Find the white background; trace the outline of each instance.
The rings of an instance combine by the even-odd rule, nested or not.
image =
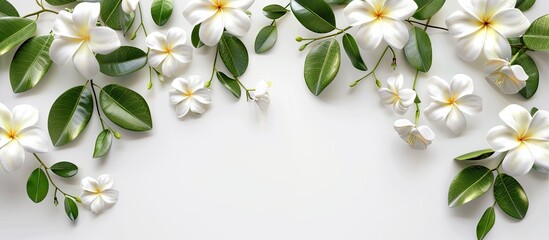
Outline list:
[[[429,76],[437,75],[449,80],[457,73],[466,73],[474,79],[476,93],[484,98],[485,111],[469,119],[469,126],[463,135],[456,137],[437,125],[421,119],[421,124],[429,124],[438,135],[428,151],[412,151],[393,131],[393,122],[399,118],[388,106],[381,105],[371,80],[351,90],[347,85],[364,74],[355,70],[344,55],[340,75],[320,97],[313,96],[303,82],[303,64],[306,53],[297,51],[300,44],[293,41],[296,36],[315,37],[290,15],[279,21],[279,40],[275,48],[265,55],[253,54],[253,40],[261,27],[271,22],[261,15],[261,8],[270,3],[287,4],[285,0],[256,1],[251,9],[253,24],[251,31],[243,40],[250,51],[250,66],[242,80],[252,89],[260,79],[273,80],[272,105],[268,112],[261,113],[255,104],[242,99],[237,101],[216,80],[212,86],[214,102],[203,116],[178,119],[168,101],[169,82],[155,80],[153,89],[147,92],[148,71],[144,70],[124,78],[96,77],[99,85],[118,83],[140,92],[148,100],[154,120],[154,130],[143,135],[122,131],[123,139],[115,142],[109,156],[103,159],[92,159],[93,144],[100,130],[99,121],[95,115],[83,135],[74,142],[43,156],[48,164],[67,159],[79,165],[81,171],[74,180],[55,179],[69,193],[79,194],[79,179],[104,173],[112,174],[121,199],[113,208],[98,216],[82,208],[79,219],[74,223],[67,219],[62,206],[53,207],[51,194],[42,204],[31,203],[25,191],[26,180],[31,171],[39,165],[29,154],[23,168],[9,174],[0,171],[0,239],[91,239],[284,240],[433,239],[475,239],[475,227],[484,210],[494,202],[491,192],[478,200],[457,209],[447,208],[447,189],[453,177],[467,165],[454,162],[453,157],[469,151],[486,148],[484,136],[490,128],[501,123],[497,113],[511,103],[548,110],[546,77],[549,58],[543,53],[532,54],[540,67],[541,85],[537,96],[527,102],[518,97],[501,95],[482,75],[483,59],[469,64],[458,60],[452,39],[444,31],[429,30],[434,49],[434,62],[430,74],[421,74],[418,86],[424,109],[429,102],[424,88]],[[549,232],[549,176],[533,172],[519,179],[531,199],[527,218],[520,222],[511,219],[498,209],[496,225],[487,239],[546,239]],[[35,105],[41,112],[40,126],[46,130],[49,107],[62,92],[84,82],[71,65],[53,66],[45,78],[31,91],[21,94],[13,94],[9,83],[8,69],[14,50],[0,57],[0,101],[9,107],[25,103]],[[147,30],[166,32],[169,27],[178,26],[190,33],[191,28],[181,14],[187,1],[177,0],[173,16],[166,26],[158,28],[150,17],[150,0],[142,0]],[[194,52],[194,60],[183,76],[198,74],[209,78],[214,49],[201,49]],[[456,1],[449,1],[431,23],[444,26],[444,19],[459,8]],[[397,71],[404,74],[407,87],[411,87],[414,72],[403,60],[403,53],[398,51],[399,65]],[[32,0],[12,0],[22,15],[39,10]],[[526,17],[533,20],[547,12],[549,2],[539,0]],[[40,33],[48,33],[55,17],[45,13],[40,19]],[[383,82],[393,72],[389,67],[390,57],[386,57],[377,75]],[[372,68],[380,53],[379,51],[362,53]],[[341,8],[336,8],[339,28],[347,26]],[[131,44],[145,48],[142,35]],[[404,117],[413,120],[413,110]]]

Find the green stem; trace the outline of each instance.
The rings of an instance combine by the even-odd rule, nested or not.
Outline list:
[[[22,17],[22,18],[26,18],[31,16],[35,16],[36,14],[37,18],[38,18],[41,13],[49,12],[50,13],[59,14],[58,12],[53,10],[47,9],[41,9],[41,10],[28,14]]]
[[[501,155],[501,159],[498,165],[493,169],[492,170],[492,171],[496,171],[499,175],[499,169],[501,166],[505,158],[508,153],[509,152],[505,152]]]
[[[512,65],[516,60],[521,55],[526,52],[526,49],[523,48],[519,50],[513,57],[510,62],[510,65]]]
[[[98,116],[103,130],[105,130],[106,129],[105,124],[102,118],[99,108],[99,104],[96,92],[94,86],[96,86],[93,82],[93,80],[90,80],[93,96],[95,103]]]
[[[371,75],[374,75],[375,77],[375,72],[379,66],[382,60],[386,54],[389,49],[393,50],[392,49],[390,46],[387,46],[378,60],[376,64],[372,70],[372,71],[367,74],[361,78],[357,80],[350,84],[350,87],[354,87],[358,85],[361,81],[365,79]],[[394,51],[393,52],[394,54]]]
[[[147,31],[144,25],[142,10],[141,5],[142,4],[138,3],[138,7],[140,16],[140,27],[142,28],[145,35],[147,38],[148,34]]]
[[[413,84],[413,89],[416,93],[416,98],[414,102],[416,107],[415,121],[415,125],[418,125],[420,116],[421,114],[420,108],[420,104],[421,102],[416,90],[417,82],[419,74],[419,70],[416,70],[416,72]]]
[[[235,79],[240,86],[246,91],[246,95],[248,100],[252,99],[251,94],[250,96],[250,91],[251,93],[252,89],[245,88],[247,87],[242,83],[238,77],[234,76],[235,78]]]
[[[415,24],[430,28],[442,30],[447,31],[449,31],[449,29],[447,28],[431,25],[413,20],[408,19],[406,20],[405,21],[411,24]]]
[[[216,51],[213,64],[212,71],[210,79],[206,83],[205,85],[208,89],[211,85],[211,83],[213,80],[215,73],[217,70],[216,66],[218,57],[219,55],[219,49],[220,48],[216,47]]]
[[[300,47],[300,51],[304,50],[310,44],[319,40],[326,39],[331,37],[335,37],[347,31],[353,27],[351,26],[349,26],[343,29],[339,29],[339,31],[335,33],[328,35],[316,38],[304,38],[298,37],[295,39],[299,42],[306,40],[304,41],[309,41]]]
[[[37,160],[45,170],[46,175],[51,184],[55,187],[56,191],[58,191],[62,193],[66,198],[67,196],[72,198],[77,199],[75,196],[68,194],[58,187],[54,181],[53,180],[49,172],[50,168],[44,163],[36,153],[33,153],[33,154]]]

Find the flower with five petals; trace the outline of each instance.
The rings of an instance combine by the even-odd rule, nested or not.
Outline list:
[[[97,180],[90,177],[87,177],[81,180],[81,187],[83,191],[80,196],[83,204],[91,210],[94,214],[98,214],[103,212],[104,210],[113,205],[118,201],[119,191],[112,189],[114,182],[111,176],[104,174],[99,176]]]
[[[174,89],[170,91],[169,95],[169,99],[170,103],[176,106],[176,112],[178,117],[181,118],[188,114],[189,112],[193,112],[198,114],[202,114],[208,109],[205,107],[211,103],[211,93],[210,89],[206,88],[203,80],[198,76],[191,76],[187,79],[183,78],[176,78],[171,84]]]
[[[150,50],[148,64],[153,67],[160,67],[163,75],[170,77],[175,77],[184,65],[192,61],[192,54],[193,50],[192,47],[185,45],[187,38],[186,32],[180,28],[172,28],[168,30],[167,35],[164,35],[158,32],[154,32],[149,35],[146,40],[147,46]]]
[[[412,106],[416,97],[416,92],[411,89],[403,89],[403,74],[399,74],[394,76],[389,77],[387,81],[387,88],[382,88],[377,91],[383,103],[388,105],[392,105],[395,112],[402,115],[406,113],[410,106]]]
[[[526,82],[529,78],[522,66],[518,65],[511,65],[511,63],[506,60],[502,59],[490,59],[485,63],[484,71],[486,79],[492,82],[505,94],[515,94],[517,93],[526,86]]]
[[[419,150],[425,150],[431,144],[435,137],[435,133],[427,126],[417,126],[408,120],[406,119],[400,119],[394,122],[394,129],[398,134],[412,149]]]

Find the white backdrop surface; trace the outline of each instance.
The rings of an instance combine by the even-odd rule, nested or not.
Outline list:
[[[287,4],[287,0],[258,0],[251,8],[253,24],[251,32],[242,39],[250,51],[250,67],[242,80],[252,88],[261,79],[273,80],[271,108],[265,113],[243,99],[237,101],[215,80],[213,84],[213,102],[204,115],[179,120],[168,102],[169,82],[154,82],[154,88],[147,92],[148,71],[143,70],[130,76],[118,79],[100,76],[94,80],[99,84],[118,83],[138,91],[147,99],[153,115],[154,129],[145,135],[122,131],[123,139],[115,142],[109,155],[103,159],[92,159],[93,145],[100,128],[96,115],[82,136],[74,142],[42,156],[50,164],[63,160],[75,162],[81,169],[74,181],[56,180],[68,192],[79,193],[79,178],[107,173],[113,176],[121,197],[114,207],[97,216],[83,209],[75,223],[68,221],[61,206],[53,207],[51,195],[38,205],[29,200],[25,191],[26,178],[38,164],[29,154],[23,168],[10,174],[0,171],[0,239],[175,239],[198,240],[259,240],[457,239],[475,239],[475,227],[484,210],[494,202],[491,193],[459,209],[447,208],[447,189],[453,177],[467,165],[453,162],[452,158],[463,153],[488,147],[483,139],[490,128],[501,123],[496,114],[509,104],[518,103],[529,108],[549,109],[549,89],[547,82],[549,59],[544,53],[534,53],[542,78],[539,92],[531,101],[500,95],[497,89],[485,80],[482,73],[483,60],[467,64],[458,59],[452,38],[444,31],[430,30],[434,51],[434,64],[430,73],[420,75],[419,87],[424,109],[429,101],[424,87],[429,77],[436,75],[449,80],[457,73],[469,74],[475,81],[475,93],[483,97],[485,110],[480,114],[469,118],[469,126],[463,135],[458,137],[422,118],[420,123],[431,125],[438,137],[427,151],[412,151],[393,131],[393,122],[399,118],[389,107],[381,105],[371,80],[352,90],[347,84],[363,75],[352,67],[344,55],[340,75],[320,97],[313,96],[303,82],[303,63],[307,52],[299,52],[295,36],[316,36],[302,27],[291,14],[279,21],[279,40],[274,49],[263,55],[252,54],[254,38],[261,27],[270,23],[261,13],[261,7],[271,3]],[[507,240],[524,239],[546,239],[549,234],[549,176],[534,172],[518,179],[526,190],[531,201],[527,217],[519,223],[498,210],[496,224],[487,239]],[[35,89],[23,94],[12,93],[7,72],[14,51],[0,57],[0,101],[10,108],[18,104],[32,104],[41,111],[40,127],[46,129],[49,108],[61,93],[84,82],[72,66],[53,66],[45,78]],[[171,26],[183,27],[190,35],[191,28],[181,14],[187,1],[176,0],[174,14],[167,25],[159,28],[153,23],[149,11],[151,0],[142,0],[147,30],[165,32]],[[209,77],[214,52],[211,48],[194,51],[194,61],[182,76],[197,75]],[[457,2],[450,0],[433,20],[431,24],[444,26],[444,19],[459,8]],[[549,12],[549,1],[540,1],[525,15],[532,20]],[[399,71],[405,75],[406,86],[411,87],[414,74],[399,51]],[[32,0],[12,0],[21,14],[39,10]],[[45,14],[40,18],[39,32],[48,33],[56,16]],[[383,81],[392,74],[387,56],[377,75]],[[368,65],[373,66],[380,53],[379,51],[363,53]],[[338,26],[347,26],[341,8],[337,8]],[[141,35],[132,44],[144,48],[144,39]],[[405,116],[413,120],[413,110]]]

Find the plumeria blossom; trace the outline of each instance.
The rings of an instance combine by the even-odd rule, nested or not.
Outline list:
[[[224,30],[236,36],[243,36],[249,31],[251,24],[250,18],[245,11],[253,4],[254,0],[193,0],[188,3],[183,12],[184,16],[191,25],[196,25],[201,24],[199,34],[201,40],[205,45],[212,46],[216,45],[220,40]]]
[[[344,11],[344,15],[351,26],[360,26],[356,35],[358,43],[363,49],[368,50],[374,49],[380,45],[383,39],[389,45],[400,50],[404,47],[409,38],[408,30],[403,22],[406,19],[412,16],[418,8],[417,4],[412,0],[366,0],[364,1],[353,1],[348,4]]]
[[[389,77],[387,81],[387,88],[382,88],[377,91],[383,103],[388,105],[392,105],[395,112],[402,115],[406,113],[410,106],[412,106],[416,97],[416,92],[411,89],[403,89],[403,74],[399,74],[394,76]]]
[[[139,0],[122,0],[121,6],[122,4],[122,9],[126,14],[130,14],[135,11],[139,3]]]
[[[48,152],[49,148],[46,140],[45,133],[39,128],[35,126],[39,118],[39,113],[37,109],[29,105],[18,105],[11,111],[4,105],[0,103],[0,163],[5,171],[10,172],[19,168],[23,165],[25,158],[25,152],[34,153],[43,153]]]
[[[452,80],[450,84],[438,77],[432,77],[428,85],[428,93],[431,99],[434,100],[425,110],[426,117],[433,121],[444,121],[446,127],[455,134],[460,134],[465,129],[467,124],[464,114],[473,115],[482,111],[482,99],[478,96],[473,94],[474,89],[472,79],[466,75],[458,74]]]
[[[419,150],[425,150],[431,144],[435,137],[435,133],[427,126],[417,126],[408,120],[406,119],[400,119],[394,122],[394,126],[395,130],[398,134],[412,149]]]
[[[95,57],[95,53],[102,54],[107,54],[119,48],[121,44],[115,31],[107,27],[98,27],[96,26],[100,10],[100,3],[89,3],[85,2],[77,5],[72,13],[65,11],[61,11],[54,22],[53,31],[55,37],[49,51],[51,59],[57,64],[64,65],[71,59],[76,70],[86,79],[90,79],[99,72],[99,64]]]
[[[506,60],[502,59],[489,59],[486,63],[484,69],[485,76],[487,80],[492,82],[505,94],[515,94],[517,93],[526,86],[526,82],[529,78],[522,66],[518,65],[511,65],[511,63]]]
[[[501,111],[499,115],[505,124],[492,128],[487,135],[486,139],[489,145],[494,151],[501,152],[508,152],[502,163],[502,167],[509,175],[518,176],[528,173],[535,163],[539,169],[546,171],[549,170],[549,112],[540,110],[532,116],[527,110],[520,106],[512,104]]]
[[[158,32],[151,33],[146,40],[147,45],[150,49],[149,56],[149,65],[153,67],[160,67],[163,75],[174,78],[184,65],[192,61],[192,54],[193,50],[192,47],[185,45],[187,38],[186,32],[180,28],[172,28],[168,30],[167,35],[164,35]]]
[[[95,214],[99,214],[109,207],[115,204],[118,200],[119,192],[116,190],[112,189],[114,182],[111,176],[105,174],[100,176],[99,176],[97,180],[91,177],[87,177],[81,180],[81,187],[83,190],[80,196],[83,204],[87,207]]]
[[[457,43],[458,55],[465,61],[472,61],[478,58],[482,51],[487,58],[505,58],[511,56],[511,47],[506,38],[521,36],[528,28],[530,23],[521,11],[515,8],[516,0],[459,0],[458,2],[464,10],[454,12],[446,21],[450,34],[457,39]]]
[[[270,103],[270,98],[268,90],[272,86],[272,82],[270,81],[260,81],[257,85],[254,91],[250,93],[252,100],[257,103],[260,109],[260,110],[264,111],[267,110]]]
[[[206,88],[203,80],[198,76],[192,76],[187,79],[183,78],[176,78],[171,84],[174,89],[170,91],[169,95],[169,99],[170,103],[176,106],[176,112],[178,117],[181,118],[188,114],[190,112],[200,114],[204,113],[207,109],[206,107],[211,103],[211,93],[210,89]]]

